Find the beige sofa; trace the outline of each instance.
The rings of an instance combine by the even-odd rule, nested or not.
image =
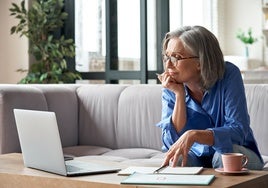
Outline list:
[[[78,156],[85,156],[100,160],[111,160],[129,164],[138,165],[144,164],[149,165],[160,165],[164,155],[161,151],[161,130],[154,125],[161,119],[161,85],[91,85],[85,84],[79,85],[74,84],[70,85],[66,84],[54,85],[10,85],[0,84],[0,153],[21,152],[13,113],[13,108],[30,109],[52,111],[56,112],[64,154]],[[261,152],[265,161],[268,161],[268,85],[245,85],[248,105],[251,118],[251,124]]]

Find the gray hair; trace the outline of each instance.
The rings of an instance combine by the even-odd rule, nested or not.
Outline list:
[[[165,36],[163,43],[162,53],[165,54],[169,40],[173,38],[180,38],[184,44],[184,47],[192,53],[192,55],[199,57],[200,64],[201,70],[201,80],[202,84],[201,87],[206,90],[212,87],[217,81],[223,77],[225,69],[225,64],[222,51],[221,51],[219,43],[216,37],[210,31],[205,28],[201,26],[185,26],[172,32],[168,32]]]

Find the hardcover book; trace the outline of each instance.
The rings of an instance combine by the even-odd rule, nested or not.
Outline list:
[[[149,174],[137,173],[133,173],[133,174],[129,176],[124,180],[120,183],[123,184],[135,184],[154,185],[208,185],[211,183],[215,176],[213,175],[181,175],[161,174]]]

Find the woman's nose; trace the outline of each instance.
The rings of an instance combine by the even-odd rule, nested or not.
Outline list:
[[[170,59],[168,59],[165,63],[164,67],[165,69],[169,68],[173,68],[174,66]]]

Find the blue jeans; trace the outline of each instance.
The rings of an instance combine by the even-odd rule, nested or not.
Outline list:
[[[201,166],[209,168],[221,168],[223,167],[222,162],[221,153],[215,152],[213,156],[205,156],[199,157],[195,155],[191,150],[188,154],[187,166]],[[233,147],[233,152],[236,153],[242,153],[248,157],[248,163],[246,167],[249,169],[254,170],[262,170],[264,165],[263,161],[252,151],[249,149],[239,145],[234,144]],[[178,164],[179,167],[181,163],[181,159],[180,157]]]

